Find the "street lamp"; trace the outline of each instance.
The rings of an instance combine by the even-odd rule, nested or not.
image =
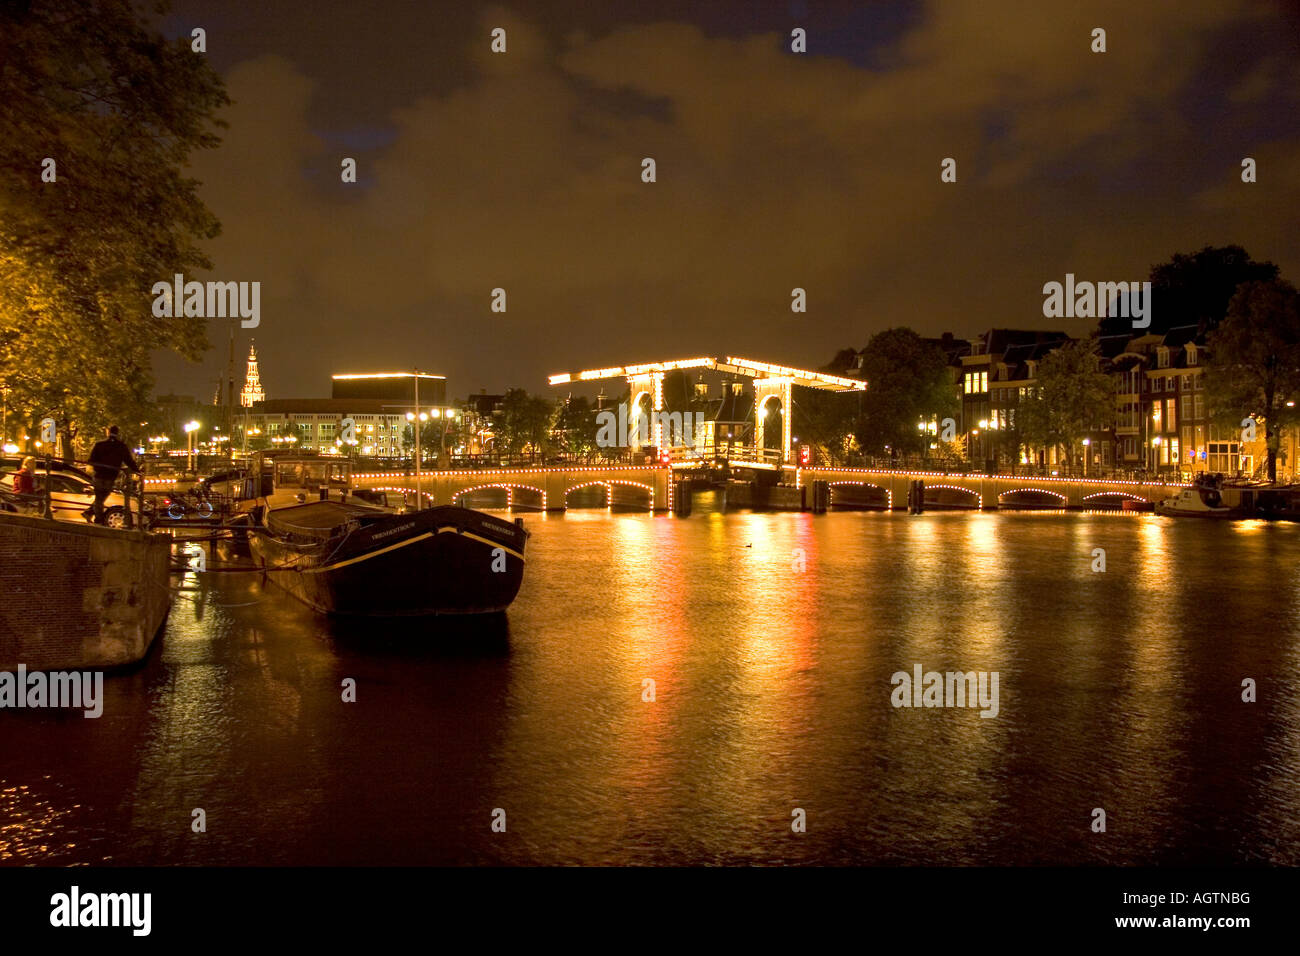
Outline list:
[[[192,420],[183,426],[187,436],[187,458],[188,464],[187,471],[194,472],[194,434],[200,427],[200,423]]]
[[[1090,453],[1090,448],[1091,442],[1090,438],[1085,438],[1081,441],[1084,448],[1084,477],[1086,478],[1088,474],[1088,470]]]
[[[446,440],[448,427],[456,415],[456,409],[448,408],[443,410],[443,415],[444,423],[441,438],[441,455],[446,456]]]
[[[426,416],[422,412],[418,415],[414,412],[406,412],[406,420],[411,423],[414,439],[413,462],[416,492],[416,511],[421,510],[422,503],[421,499],[422,485],[421,477],[420,426],[419,422],[425,420]]]

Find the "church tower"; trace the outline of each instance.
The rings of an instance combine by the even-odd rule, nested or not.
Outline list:
[[[265,394],[261,385],[257,357],[254,344],[250,342],[250,351],[247,365],[246,380],[241,395],[241,407],[250,408],[255,402],[265,400]]]

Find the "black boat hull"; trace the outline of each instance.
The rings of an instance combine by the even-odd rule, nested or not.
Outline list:
[[[391,515],[318,542],[306,542],[296,535],[278,534],[266,524],[248,538],[254,563],[266,569],[268,580],[320,613],[347,616],[388,617],[494,613],[509,607],[523,582],[525,530],[513,524],[470,509],[444,506],[412,514]]]

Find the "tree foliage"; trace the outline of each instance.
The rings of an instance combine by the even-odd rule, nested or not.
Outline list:
[[[570,397],[560,406],[555,419],[555,428],[562,443],[562,450],[573,455],[584,456],[592,452],[596,447],[596,438],[598,431],[596,408],[585,396]]]
[[[1300,401],[1300,299],[1294,286],[1281,279],[1243,283],[1231,300],[1225,320],[1207,341],[1211,361],[1205,375],[1210,413],[1220,423],[1236,432],[1244,418],[1253,417],[1264,424],[1269,481],[1276,481],[1277,454],[1282,433],[1296,424],[1297,410],[1286,403]]]
[[[847,460],[848,448],[858,412],[861,392],[830,392],[796,385],[792,389],[794,437],[799,439],[800,443],[814,447],[817,462],[843,465]]]
[[[1229,303],[1240,284],[1250,281],[1262,281],[1276,278],[1279,270],[1272,262],[1254,262],[1244,248],[1233,245],[1222,247],[1206,247],[1193,254],[1176,254],[1168,261],[1152,267],[1149,277],[1152,285],[1151,324],[1146,333],[1163,334],[1176,327],[1194,325],[1202,335],[1212,331],[1225,317]],[[1133,332],[1131,318],[1102,318],[1099,325],[1102,334],[1119,334]]]
[[[150,23],[151,12],[128,0],[26,0],[0,5],[0,295],[0,379],[10,390],[9,401],[28,422],[51,414],[58,421],[67,447],[76,435],[119,419],[128,429],[143,419],[152,387],[150,350],[162,347],[196,359],[206,346],[202,319],[154,317],[151,290],[155,282],[211,266],[199,243],[218,234],[219,223],[197,196],[198,182],[184,174],[191,153],[218,145],[216,112],[228,102],[222,83],[203,55],[191,51],[188,38],[169,42]],[[54,160],[54,181],[42,181],[46,158]]]
[[[940,348],[924,340],[910,328],[900,327],[882,331],[871,338],[863,352],[862,373],[868,389],[861,397],[861,411],[854,428],[854,434],[863,450],[870,454],[880,454],[888,447],[895,452],[924,452],[930,438],[916,427],[918,422],[955,415],[958,402],[946,356]]]
[[[526,450],[534,461],[539,454],[545,455],[550,445],[551,431],[557,410],[551,401],[543,397],[531,395],[523,388],[507,389],[503,400],[497,445],[499,450],[511,455],[518,455]]]
[[[1049,353],[1038,365],[1035,390],[1020,405],[1017,412],[1016,429],[1022,442],[1031,447],[1058,447],[1072,465],[1081,440],[1091,432],[1112,425],[1115,413],[1114,382],[1102,368],[1095,337],[1070,342]]]

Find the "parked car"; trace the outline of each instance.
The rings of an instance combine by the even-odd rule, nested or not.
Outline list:
[[[90,467],[66,463],[56,459],[49,463],[50,470],[61,473],[70,473],[90,480]],[[11,474],[20,468],[24,455],[0,457],[0,474]],[[38,468],[43,469],[47,467],[44,459],[37,458]]]
[[[34,471],[34,482],[37,494],[43,496],[48,482],[53,516],[58,520],[80,522],[88,520],[84,513],[92,506],[94,499],[94,489],[91,481],[79,472],[61,471],[48,472],[43,466]],[[105,500],[106,522],[110,527],[126,527],[125,501],[122,494],[113,491]],[[12,493],[14,481],[12,471],[0,475],[0,488]]]

